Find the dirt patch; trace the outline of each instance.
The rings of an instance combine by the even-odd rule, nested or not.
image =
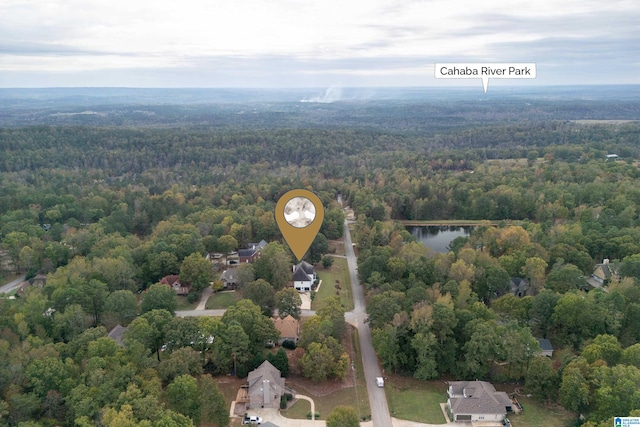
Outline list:
[[[239,379],[233,376],[228,375],[226,376],[219,376],[215,377],[218,388],[224,396],[228,407],[230,407],[231,403],[236,397],[239,389],[246,383],[247,379]]]
[[[328,244],[329,252],[331,254],[341,255],[344,255],[345,252],[344,247],[344,242],[342,238],[335,240],[328,240]]]

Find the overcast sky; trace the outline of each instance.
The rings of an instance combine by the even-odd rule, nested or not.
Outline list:
[[[558,84],[640,84],[640,1],[629,0],[363,0],[0,0],[0,87],[107,86],[150,87],[255,87],[410,86],[459,85],[463,80],[434,80],[434,62],[537,62],[537,80],[505,80],[491,84],[553,85]]]

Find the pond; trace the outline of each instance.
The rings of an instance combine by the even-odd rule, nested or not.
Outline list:
[[[411,226],[406,229],[420,242],[434,251],[440,253],[445,253],[449,252],[449,244],[457,237],[468,237],[474,227],[446,226]]]

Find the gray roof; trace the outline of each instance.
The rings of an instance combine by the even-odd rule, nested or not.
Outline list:
[[[248,393],[250,400],[250,405],[257,408],[257,405],[268,404],[265,400],[265,391],[270,399],[274,396],[280,397],[284,393],[285,381],[281,376],[281,372],[269,362],[265,360],[258,368],[248,374]],[[279,401],[272,400],[269,404],[279,406]],[[264,385],[268,385],[269,390],[263,390]]]
[[[263,249],[267,246],[267,242],[264,240],[259,241],[261,242],[255,243],[249,243],[248,245],[248,249],[252,249],[261,250]]]
[[[254,255],[257,251],[257,249],[253,248],[250,248],[246,249],[242,249],[238,250],[238,256],[241,257],[250,257]]]
[[[270,362],[265,360],[259,367],[249,373],[248,376],[249,394],[251,395],[252,388],[257,385],[258,387],[262,387],[262,380],[269,380],[272,385],[275,384],[279,385],[284,389],[284,378],[282,378],[279,370],[273,366]]]
[[[295,266],[295,270],[302,269],[308,274],[314,274],[314,266],[304,261],[303,261],[301,262]]]
[[[542,351],[553,351],[554,349],[549,340],[544,338],[536,338],[536,339],[538,342]]]
[[[298,269],[297,268],[293,275],[293,280],[296,281],[308,281],[310,282],[311,280],[306,272],[301,268]]]
[[[518,277],[514,277],[510,278],[510,284],[512,293],[516,294],[520,292],[523,293],[527,291],[529,286],[528,281],[525,279]]]
[[[505,415],[507,411],[506,408],[512,406],[512,401],[505,392],[500,392],[496,391],[493,385],[484,381],[459,381],[450,383],[451,395],[456,397],[449,397],[451,409],[454,414],[498,414]]]
[[[123,333],[127,330],[127,327],[124,327],[119,324],[118,324],[109,332],[108,337],[113,339],[117,343],[122,346],[124,345],[122,338]]]
[[[237,271],[234,269],[224,270],[223,272],[220,279],[223,281],[232,283],[236,283],[238,279]]]

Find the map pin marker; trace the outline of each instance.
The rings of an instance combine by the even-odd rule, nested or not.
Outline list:
[[[324,215],[324,211],[321,200],[312,192],[304,189],[296,189],[285,193],[278,201],[276,207],[275,215],[277,223],[281,232],[292,251],[298,260],[301,260],[309,248],[319,231],[323,221]]]

